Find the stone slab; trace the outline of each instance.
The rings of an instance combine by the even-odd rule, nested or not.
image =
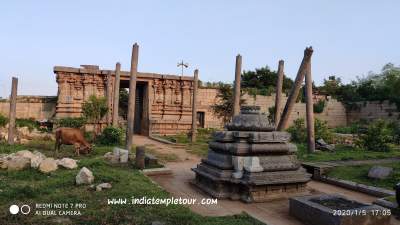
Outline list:
[[[294,154],[297,150],[296,145],[289,143],[257,143],[253,144],[240,142],[229,143],[217,142],[213,141],[209,143],[209,148],[217,152],[219,152],[236,155],[248,155],[271,154]]]
[[[266,172],[250,173],[246,171],[244,172],[243,177],[240,181],[241,183],[245,184],[256,185],[277,184],[300,183],[305,183],[309,181],[311,177],[311,174],[306,173],[305,169],[303,168],[299,168],[298,170],[292,171],[284,171],[270,172]]]
[[[290,214],[306,224],[315,225],[357,225],[361,224],[366,225],[390,225],[390,215],[382,215],[388,209],[375,205],[369,205],[350,200],[340,195],[328,195],[324,194],[322,195],[317,195],[297,197],[290,198],[289,203],[289,210]],[[323,200],[339,199],[343,202],[349,202],[349,204],[354,205],[354,208],[346,209],[330,206],[330,207],[319,204],[314,200],[325,201]]]

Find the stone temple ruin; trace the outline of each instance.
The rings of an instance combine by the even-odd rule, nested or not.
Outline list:
[[[290,134],[282,131],[275,131],[274,125],[270,123],[266,115],[260,113],[260,107],[256,106],[242,106],[240,114],[233,117],[232,122],[226,125],[227,130],[215,132],[213,136],[213,140],[209,144],[209,149],[208,156],[193,170],[196,174],[195,185],[207,193],[216,198],[228,198],[234,200],[241,200],[245,202],[261,202],[278,198],[287,197],[301,193],[306,192],[306,184],[310,179],[311,175],[306,172],[297,159],[295,153],[298,149],[295,145],[290,143]]]

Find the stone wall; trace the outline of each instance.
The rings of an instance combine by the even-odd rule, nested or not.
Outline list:
[[[57,96],[17,96],[16,115],[17,118],[32,118],[37,120],[48,119],[53,117],[55,113],[55,108],[57,100]],[[8,99],[2,99],[0,102],[0,114],[8,117],[9,115],[10,103]]]
[[[347,119],[348,123],[349,123],[363,119],[368,120],[381,119],[398,120],[400,116],[400,114],[395,104],[392,104],[388,101],[382,101],[384,102],[376,101],[371,101],[369,102],[361,102],[357,103],[357,106],[348,111],[347,115]]]
[[[325,97],[326,105],[323,112],[318,114],[316,112],[315,117],[326,121],[330,127],[343,126],[347,124],[346,110],[343,104],[334,99],[328,97]],[[223,126],[221,120],[214,116],[210,106],[217,101],[216,97],[215,97],[218,91],[217,89],[204,88],[199,90],[200,94],[198,105],[199,103],[201,109],[206,112],[205,116],[206,120],[207,128],[213,127],[214,128],[219,128]],[[242,97],[245,101],[245,105],[256,105],[261,107],[261,112],[268,114],[268,108],[275,105],[275,95],[273,94],[270,96],[261,96],[263,95],[251,96],[246,94]],[[305,118],[306,114],[306,108],[305,103],[296,103],[290,116],[288,126],[292,124],[295,119],[301,118]],[[282,104],[282,111],[287,101],[287,96],[283,96],[281,106]],[[315,101],[321,99],[321,96],[316,96]]]

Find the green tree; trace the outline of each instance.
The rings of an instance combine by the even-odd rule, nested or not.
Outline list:
[[[105,97],[96,97],[95,95],[91,95],[88,100],[84,102],[82,107],[83,111],[83,116],[90,122],[94,123],[95,127],[95,133],[96,135],[100,133],[100,123],[103,117],[107,114],[108,110],[106,99]]]
[[[273,71],[267,66],[261,68],[257,68],[253,71],[244,71],[242,75],[241,87],[245,89],[254,89],[258,91],[257,94],[270,95],[275,89],[276,85],[278,76],[276,71]],[[283,92],[289,93],[288,92],[293,85],[293,80],[292,80],[284,75],[282,87]]]
[[[233,104],[234,106],[233,99],[233,89],[231,84],[228,84],[220,83],[218,87],[218,92],[217,96],[218,100],[216,104],[212,105],[211,107],[214,113],[218,118],[222,118],[223,122],[226,123],[230,121],[232,117],[233,113]],[[243,104],[246,100],[241,99],[239,104]]]

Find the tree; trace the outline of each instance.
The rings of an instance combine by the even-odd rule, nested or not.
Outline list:
[[[255,71],[244,71],[242,75],[241,87],[245,89],[253,89],[257,90],[257,94],[268,95],[275,91],[278,76],[277,71],[273,71],[267,66],[260,68],[256,68]],[[287,93],[293,85],[293,80],[292,80],[284,75],[282,90]]]
[[[128,109],[129,92],[128,92],[126,88],[122,88],[120,89],[119,100],[119,115],[123,117],[125,119],[127,119]]]
[[[233,107],[234,103],[233,94],[233,88],[231,84],[228,84],[220,83],[218,87],[218,95],[217,93],[218,102],[210,107],[212,108],[212,109],[214,113],[218,118],[222,118],[224,124],[229,122],[231,119],[233,115]],[[242,104],[246,101],[244,99],[240,99],[240,104]]]
[[[95,124],[95,133],[96,135],[100,133],[100,127],[99,125],[103,117],[107,114],[108,110],[106,98],[104,97],[96,97],[95,95],[91,95],[88,100],[84,102],[82,107],[83,111],[83,116],[89,121]]]

